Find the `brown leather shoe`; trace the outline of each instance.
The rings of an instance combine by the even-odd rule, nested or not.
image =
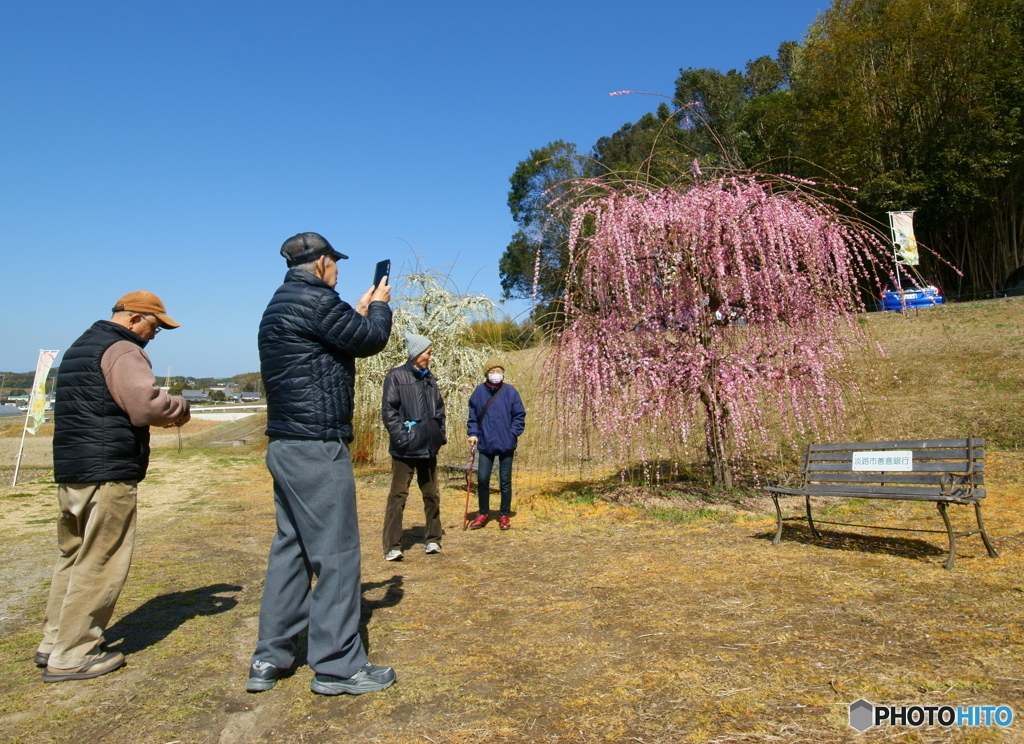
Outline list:
[[[499,526],[501,530],[507,530],[511,528],[510,522],[510,518],[505,515],[499,515]]]
[[[45,668],[48,664],[50,653],[46,653],[38,651],[34,654],[33,663],[40,668]],[[107,652],[107,646],[105,640],[98,645],[99,652]]]
[[[48,666],[42,674],[42,681],[47,682],[58,682],[68,680],[78,680],[89,679],[104,675],[117,669],[124,665],[126,660],[122,653],[113,650],[77,668],[71,669],[62,669]]]
[[[479,529],[483,527],[487,523],[489,519],[489,515],[481,513],[476,516],[473,521],[469,524],[470,529]]]

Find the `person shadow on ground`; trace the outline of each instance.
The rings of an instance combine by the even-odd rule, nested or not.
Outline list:
[[[107,648],[129,655],[157,644],[186,622],[194,617],[219,614],[235,607],[238,602],[234,597],[218,595],[243,589],[239,585],[221,583],[179,592],[173,592],[150,599],[120,619],[104,633]]]
[[[375,611],[396,606],[404,598],[403,576],[395,574],[388,580],[377,582],[362,582],[363,599],[362,600],[359,633],[366,651],[370,652],[370,644],[368,632],[368,626]],[[385,588],[384,596],[378,600],[366,599],[366,593]]]
[[[221,596],[226,593],[241,591],[242,586],[221,583],[185,591],[169,593],[150,599],[120,619],[104,633],[107,649],[129,655],[156,645],[193,617],[218,614],[233,609],[239,602],[234,596]],[[359,634],[368,652],[370,647],[367,627],[375,610],[397,606],[404,596],[402,575],[394,575],[388,580],[377,582],[363,582],[361,588],[363,594],[385,588],[382,599],[362,599]],[[296,667],[305,664],[307,633],[303,631],[296,640],[298,647]]]

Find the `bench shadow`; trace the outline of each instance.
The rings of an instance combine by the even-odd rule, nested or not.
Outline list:
[[[815,538],[807,526],[788,524],[783,527],[782,542],[795,542],[834,550],[891,555],[907,558],[920,559],[926,556],[948,556],[948,545],[940,547],[929,541],[917,538],[874,535],[823,529],[819,526],[818,530],[822,539]],[[775,529],[754,535],[752,539],[762,539],[770,541],[775,537]],[[945,533],[935,535],[945,543]]]
[[[499,510],[494,506],[492,501],[492,505],[489,514],[491,521],[496,523],[499,515]],[[471,509],[468,513],[468,520],[471,521],[479,514],[479,509],[473,510]],[[518,515],[518,511],[515,508],[511,509],[509,515],[511,519]]]
[[[190,619],[198,616],[213,615],[230,610],[237,605],[237,599],[230,596],[218,596],[225,593],[241,591],[242,586],[221,583],[179,592],[173,592],[150,599],[120,619],[104,633],[107,645],[112,650],[118,650],[127,656],[157,644]]]
[[[403,529],[400,545],[403,552],[408,550],[417,543],[422,543],[424,539],[425,529],[422,525]]]

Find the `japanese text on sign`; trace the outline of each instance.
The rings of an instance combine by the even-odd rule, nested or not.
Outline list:
[[[862,452],[853,452],[852,471],[900,471],[909,472],[913,470],[913,458],[912,451],[866,451]]]

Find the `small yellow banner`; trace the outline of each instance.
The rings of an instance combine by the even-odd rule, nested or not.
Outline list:
[[[29,413],[26,428],[28,432],[34,435],[43,423],[45,418],[46,392],[46,382],[49,371],[59,351],[55,350],[41,350],[37,364],[29,405]]]
[[[914,211],[905,211],[903,212],[889,212],[890,226],[897,262],[904,265],[915,266],[919,264],[918,246],[914,232],[913,219]]]

